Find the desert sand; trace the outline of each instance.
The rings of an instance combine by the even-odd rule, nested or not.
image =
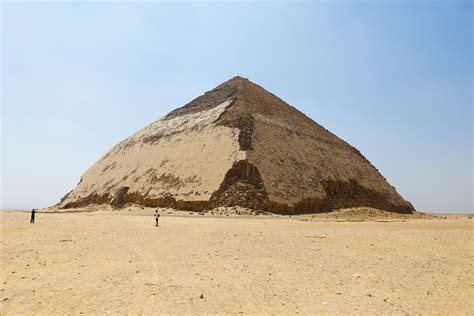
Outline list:
[[[203,314],[381,314],[474,314],[474,274],[473,221],[466,216],[404,216],[400,215],[382,216],[374,211],[362,211],[357,214],[342,212],[312,216],[257,216],[228,214],[229,209],[203,214],[163,210],[159,228],[154,227],[153,210],[137,208],[95,211],[91,207],[90,212],[62,213],[37,213],[37,223],[29,225],[29,212],[0,212],[1,261],[0,314],[134,314],[183,313]]]

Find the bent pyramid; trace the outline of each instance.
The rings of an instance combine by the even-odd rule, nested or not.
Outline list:
[[[268,91],[244,78],[235,77],[153,123],[116,145],[83,175],[77,187],[62,198],[59,204],[61,208],[79,207],[97,203],[108,203],[119,207],[127,203],[135,203],[150,207],[163,206],[191,210],[198,210],[220,206],[240,206],[286,214],[320,212],[339,208],[365,206],[403,213],[414,212],[413,206],[402,198],[396,191],[359,151]]]

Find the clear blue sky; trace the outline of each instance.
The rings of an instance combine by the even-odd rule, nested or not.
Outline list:
[[[355,1],[351,2],[205,3],[48,3],[2,3],[1,28],[1,111],[1,208],[21,208],[44,207],[55,203],[77,183],[82,173],[116,143],[170,111],[235,75],[246,77],[282,98],[360,150],[404,197],[412,202],[417,209],[427,211],[473,211],[473,1],[445,1]]]

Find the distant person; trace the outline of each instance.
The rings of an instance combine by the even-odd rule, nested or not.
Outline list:
[[[158,227],[160,214],[159,215],[158,210],[156,210],[155,215],[154,215],[156,223],[155,227]]]
[[[31,216],[30,223],[34,223],[35,221],[35,219],[36,209],[32,209],[31,214]]]

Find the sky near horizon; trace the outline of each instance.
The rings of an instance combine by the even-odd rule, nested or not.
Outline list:
[[[398,191],[419,210],[437,212],[473,212],[473,1],[394,1],[221,3],[103,2],[18,3],[3,1],[1,5],[1,129],[0,208],[41,208],[57,203],[64,194],[74,188],[83,173],[116,143],[169,112],[236,75],[248,78],[286,101],[361,151]]]

